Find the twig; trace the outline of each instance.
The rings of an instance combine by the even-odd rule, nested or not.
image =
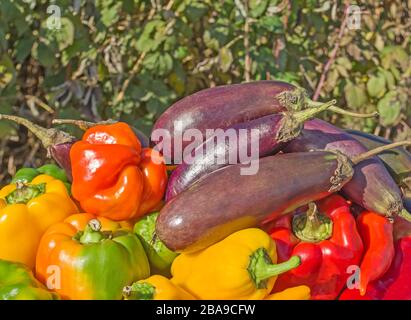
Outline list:
[[[36,104],[42,108],[46,111],[53,114],[55,112],[53,108],[48,105],[40,99],[38,97],[31,95],[24,95],[25,99],[30,100],[31,100]]]
[[[128,77],[123,83],[120,91],[116,97],[114,101],[114,105],[118,103],[123,100],[126,91],[132,80],[137,73],[140,69],[140,67],[144,60],[147,54],[147,51],[143,51],[138,58],[130,72],[129,76]],[[173,20],[169,22],[166,26],[164,30],[164,34],[165,34],[173,27],[176,22],[175,18]],[[155,12],[155,11],[151,10],[150,14],[148,19],[151,19]]]
[[[345,31],[348,18],[348,8],[349,4],[347,3],[346,3],[343,20],[339,31],[337,37],[334,47],[332,51],[329,59],[325,65],[319,81],[313,97],[314,101],[318,100],[321,91],[325,83],[326,77],[329,70],[336,58],[337,53],[340,46],[340,42]]]

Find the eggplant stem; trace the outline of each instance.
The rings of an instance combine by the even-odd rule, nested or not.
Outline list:
[[[379,117],[379,113],[378,112],[366,113],[358,113],[346,110],[336,106],[332,106],[329,110],[335,113],[337,113],[343,115],[359,118],[375,118]]]
[[[117,121],[111,120],[104,121],[98,122],[96,123],[83,120],[67,119],[56,119],[52,120],[53,125],[61,125],[65,124],[74,125],[81,129],[81,130],[85,131],[97,125],[101,125],[112,124],[116,122]]]
[[[58,130],[54,128],[50,128],[48,129],[35,124],[27,119],[20,117],[12,115],[0,114],[0,120],[7,120],[12,121],[16,123],[25,127],[40,140],[44,147],[44,148],[48,149],[54,145],[71,142],[75,140],[75,138],[67,133],[63,131]]]
[[[335,113],[348,116],[359,118],[375,118],[379,116],[379,112],[365,113],[359,113],[351,111],[349,111],[337,106],[330,106],[329,110]],[[324,104],[323,103],[309,99],[306,99],[306,107],[311,108],[315,108],[320,107]]]
[[[367,159],[380,153],[397,147],[404,146],[411,146],[411,140],[404,140],[406,141],[401,141],[381,146],[363,153],[351,159],[354,165],[358,164],[362,161]]]
[[[399,212],[398,216],[399,216],[409,222],[411,222],[411,213],[410,213],[404,208],[403,210]]]

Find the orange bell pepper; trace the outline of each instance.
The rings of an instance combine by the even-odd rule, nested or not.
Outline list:
[[[81,141],[76,142],[69,151],[73,177],[72,190],[73,197],[78,200],[84,211],[118,221],[135,218],[148,212],[157,206],[161,200],[165,191],[167,179],[166,167],[162,156],[151,148],[141,148],[141,144],[131,128],[125,123],[119,122],[112,124],[94,126],[86,131]]]

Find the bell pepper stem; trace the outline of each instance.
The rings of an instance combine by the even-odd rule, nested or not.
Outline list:
[[[292,222],[293,233],[301,240],[307,242],[319,242],[328,239],[332,236],[332,232],[333,226],[331,219],[324,215],[319,213],[316,205],[312,202],[313,203],[309,203],[307,212],[305,214],[295,215]]]
[[[7,120],[12,121],[16,123],[25,127],[40,140],[44,147],[44,148],[48,149],[53,146],[60,144],[73,142],[75,139],[74,137],[63,131],[52,128],[47,129],[35,124],[28,120],[24,118],[12,115],[0,114],[0,120]]]
[[[5,199],[7,204],[26,204],[31,200],[45,193],[46,191],[46,184],[44,183],[39,184],[35,185],[28,185],[21,181],[16,181],[16,189],[6,196]]]
[[[392,143],[375,148],[361,154],[351,159],[352,163],[355,165],[361,162],[362,161],[379,154],[383,152],[397,147],[406,146],[411,146],[411,140],[404,140],[406,141],[401,141]]]
[[[154,298],[155,292],[155,288],[152,284],[145,282],[137,282],[135,283],[134,283],[130,286],[126,286],[123,290],[123,297],[128,300],[153,300]]]
[[[91,244],[100,242],[103,240],[107,238],[101,230],[101,222],[97,219],[91,219],[79,238],[79,242],[82,244]]]
[[[258,289],[265,288],[266,286],[266,281],[270,278],[278,275],[288,271],[297,267],[301,264],[301,259],[297,256],[293,256],[288,260],[282,263],[277,264],[273,264],[268,254],[266,249],[260,248],[251,255],[250,259],[250,263],[247,270],[248,270],[250,276],[253,280],[255,284]]]

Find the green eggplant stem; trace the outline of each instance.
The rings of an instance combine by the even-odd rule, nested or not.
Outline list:
[[[96,123],[83,120],[71,119],[56,119],[52,120],[53,125],[58,125],[67,124],[76,126],[82,130],[85,131],[97,125],[103,125],[112,124],[116,122],[115,120],[109,120],[105,121],[97,122]]]
[[[40,140],[44,147],[44,148],[48,149],[54,145],[66,143],[71,142],[75,140],[75,138],[65,132],[52,128],[47,129],[40,126],[24,118],[12,115],[0,114],[0,120],[7,120],[12,121],[16,123],[25,127]]]
[[[402,211],[399,212],[398,216],[399,216],[409,222],[411,222],[411,213],[406,210],[407,209],[403,208]]]
[[[288,260],[282,263],[277,264],[273,264],[265,248],[258,248],[250,257],[250,261],[249,265],[247,269],[251,278],[258,289],[266,288],[266,281],[270,278],[278,275],[288,271],[297,267],[301,264],[301,259],[297,256],[293,256]]]
[[[329,110],[335,113],[348,116],[359,118],[374,118],[379,116],[379,112],[365,113],[358,113],[346,110],[342,108],[335,106],[330,106]],[[322,103],[307,98],[306,101],[306,107],[308,108],[312,108],[321,107]]]
[[[39,184],[35,185],[28,185],[20,181],[16,181],[16,189],[6,196],[5,200],[7,204],[27,204],[31,200],[45,193],[46,191],[46,184],[44,183]]]
[[[357,164],[360,163],[360,162],[387,150],[402,146],[411,146],[411,140],[404,140],[406,141],[401,141],[392,143],[375,148],[361,154],[351,159],[351,160],[355,166]]]
[[[328,239],[332,236],[333,226],[331,219],[324,215],[319,213],[316,205],[312,202],[313,203],[309,203],[307,212],[305,214],[295,215],[293,219],[292,226],[294,234],[301,240],[307,242],[311,242],[316,243]]]

